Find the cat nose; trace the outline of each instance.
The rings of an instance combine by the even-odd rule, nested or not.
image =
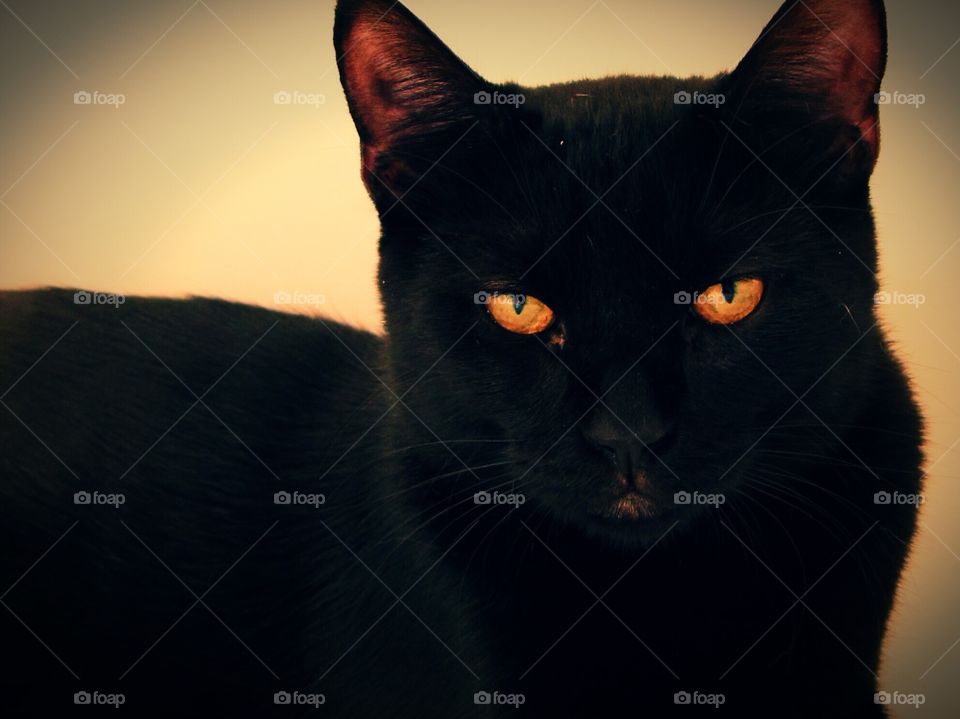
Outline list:
[[[625,477],[632,478],[643,468],[644,461],[670,435],[672,428],[665,422],[658,420],[646,422],[639,431],[634,432],[614,418],[604,417],[591,423],[582,432],[584,437],[590,444],[610,458]]]
[[[638,469],[643,449],[642,445],[631,438],[618,439],[608,438],[603,440],[602,444],[598,443],[597,447],[602,451],[608,454],[624,477],[631,478]]]

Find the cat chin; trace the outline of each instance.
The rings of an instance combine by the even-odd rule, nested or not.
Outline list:
[[[589,537],[602,542],[616,549],[635,550],[649,547],[676,531],[678,522],[682,519],[674,512],[670,511],[650,517],[624,518],[616,518],[608,516],[590,515],[580,523],[583,531]]]
[[[559,520],[574,527],[587,536],[615,548],[630,550],[642,549],[657,542],[678,529],[678,525],[687,523],[696,513],[689,508],[676,506],[638,493],[632,492],[620,496],[599,498],[584,512],[570,513],[566,512],[560,513]]]

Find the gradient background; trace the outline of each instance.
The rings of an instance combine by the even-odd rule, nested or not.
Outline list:
[[[333,0],[257,3],[250,0],[84,0],[0,0],[0,287],[70,286],[132,294],[218,296],[290,311],[319,312],[378,331],[380,316],[374,279],[377,219],[359,179],[358,143],[338,81],[331,41]],[[874,181],[884,290],[922,295],[924,304],[883,307],[885,323],[908,367],[929,421],[926,501],[912,558],[901,588],[881,676],[884,689],[926,694],[922,709],[899,709],[897,716],[946,717],[960,706],[960,448],[960,328],[956,279],[960,276],[960,102],[960,6],[935,0],[889,0],[890,53],[885,89],[926,95],[922,107],[887,106],[882,109],[883,148]],[[491,0],[480,3],[451,0],[409,0],[408,5],[475,69],[490,80],[537,84],[617,73],[707,75],[733,67],[780,4],[777,0]],[[123,107],[74,105],[72,93],[82,90],[125,94]],[[320,94],[326,101],[316,107],[274,104],[278,90]],[[321,294],[325,304],[276,305],[277,292]]]

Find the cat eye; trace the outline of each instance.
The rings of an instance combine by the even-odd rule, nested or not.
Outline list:
[[[516,334],[531,335],[542,332],[547,329],[553,324],[555,317],[553,310],[537,298],[527,295],[515,294],[494,294],[487,297],[487,307],[491,317],[503,328]]]
[[[764,282],[758,278],[730,279],[713,285],[697,295],[693,305],[696,312],[706,321],[715,324],[729,325],[742,320],[754,312],[763,296]]]

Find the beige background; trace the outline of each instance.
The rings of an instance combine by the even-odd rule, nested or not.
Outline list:
[[[380,322],[374,282],[376,218],[359,180],[357,144],[337,79],[331,40],[333,2],[159,1],[148,3],[0,0],[0,288],[65,285],[132,294],[213,295],[295,311],[318,311],[375,330]],[[955,521],[960,502],[960,329],[956,280],[960,271],[960,128],[958,120],[960,12],[954,2],[892,0],[889,5],[891,53],[885,89],[926,95],[922,107],[889,106],[882,109],[883,147],[874,183],[885,290],[922,295],[924,304],[886,307],[884,320],[910,369],[930,423],[927,497],[920,534],[899,598],[882,677],[886,689],[926,694],[922,710],[900,710],[902,716],[946,716],[960,705],[960,522]],[[472,66],[488,78],[534,84],[617,73],[711,74],[734,65],[779,4],[776,0],[487,0],[482,3],[441,0],[410,0],[409,5]],[[125,94],[121,107],[73,104],[78,90]],[[318,106],[274,104],[278,90],[325,96]],[[277,292],[322,294],[325,304],[275,305]]]

